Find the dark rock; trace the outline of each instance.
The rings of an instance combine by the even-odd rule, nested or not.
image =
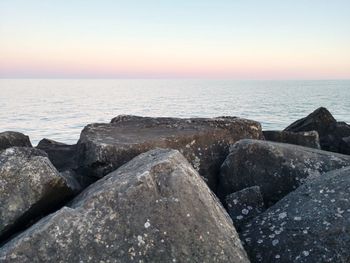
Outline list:
[[[350,136],[342,138],[340,145],[340,152],[350,155]]]
[[[245,248],[250,256],[251,262],[264,262],[268,263],[277,262],[306,262],[310,263],[329,262],[350,262],[350,166],[344,169],[332,171],[318,178],[309,181],[287,196],[264,213],[254,219],[244,227],[241,236],[245,243]]]
[[[310,114],[308,116],[296,121],[290,125],[284,130],[289,131],[295,132],[310,131],[317,131],[321,137],[326,134],[327,134],[328,130],[328,128],[336,123],[335,119],[332,115],[326,108],[322,107],[320,107]]]
[[[293,144],[308,147],[319,149],[320,149],[319,135],[316,131],[300,132],[277,131],[271,131],[273,130],[269,131],[263,131],[264,138],[269,141],[270,141]]]
[[[255,217],[264,211],[265,207],[262,195],[259,186],[253,186],[226,196],[225,200],[225,204],[228,212],[237,230],[240,231],[241,227]]]
[[[210,119],[206,118],[181,119],[177,118],[158,118],[131,116],[122,116],[115,117],[110,124],[91,124],[85,127],[81,134],[78,145],[80,172],[82,174],[99,178],[119,167],[141,153],[157,147],[178,149],[195,168],[205,179],[211,189],[216,190],[220,166],[229,152],[229,146],[238,140],[244,138],[262,138],[261,126],[258,122],[230,117],[222,117]]]
[[[6,238],[13,233],[24,224],[37,217],[50,211],[63,201],[70,197],[72,193],[65,179],[59,175],[58,171],[53,166],[48,159],[46,153],[40,150],[33,148],[12,147],[5,150],[0,153],[0,195],[1,199],[0,206],[0,241]]]
[[[308,177],[317,177],[322,174],[331,170],[338,169],[350,165],[350,156],[294,145],[258,140],[242,140],[233,145],[230,153],[221,167],[219,194],[221,196],[225,196],[230,193],[255,185],[260,186],[266,206],[273,204],[305,182]]]
[[[342,147],[342,139],[346,137],[350,136],[350,126],[344,122],[337,122],[328,110],[324,108],[319,108],[312,113],[306,117],[296,121],[286,128],[285,131],[297,132],[306,131],[310,131],[314,130],[318,132],[320,137],[320,141],[321,149],[329,151],[337,152],[346,154],[350,154],[350,149]]]
[[[9,131],[4,132],[0,133],[0,150],[3,150],[12,147],[32,147],[29,137],[21,133],[17,132]]]
[[[156,149],[138,156],[128,163],[93,184],[72,201],[70,205],[43,219],[22,234],[0,248],[0,262],[168,262],[250,262],[247,258],[231,220],[216,198],[193,168],[181,154],[175,150]]]
[[[48,154],[50,160],[55,167],[60,171],[64,171],[69,169],[73,169],[77,167],[76,160],[76,145],[69,145],[52,140],[48,139],[42,139],[36,148],[37,148],[44,151]]]

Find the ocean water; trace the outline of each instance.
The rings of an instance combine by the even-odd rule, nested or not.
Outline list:
[[[38,141],[44,137],[67,143],[75,143],[79,138],[80,132],[86,124],[96,122],[109,122],[111,118],[121,114],[130,114],[148,116],[199,117],[212,117],[226,115],[236,116],[260,121],[264,129],[283,129],[292,122],[307,115],[315,109],[321,106],[327,107],[338,120],[350,123],[350,80],[290,81],[243,81],[221,80],[154,80],[86,79],[82,80],[72,79],[0,79],[0,131],[13,130],[22,132],[30,136],[32,142],[35,146]]]

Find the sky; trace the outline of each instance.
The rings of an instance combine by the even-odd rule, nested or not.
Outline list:
[[[0,0],[0,78],[204,78],[247,79],[350,79],[350,0],[176,0]]]

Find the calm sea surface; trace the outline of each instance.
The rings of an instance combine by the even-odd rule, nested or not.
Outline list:
[[[323,106],[327,107],[338,120],[350,122],[350,80],[314,81],[244,81],[214,80],[87,80],[51,80],[40,79],[20,80],[0,79],[0,131],[11,130],[19,131],[29,135],[34,145],[44,137],[68,143],[74,143],[78,140],[81,130],[86,124],[96,122],[109,122],[112,117],[121,114],[130,114],[147,116],[210,117],[225,115],[237,116],[260,121],[265,129],[282,129],[295,120],[305,116],[318,107]]]

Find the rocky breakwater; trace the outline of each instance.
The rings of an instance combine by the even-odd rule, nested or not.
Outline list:
[[[175,118],[154,118],[123,115],[115,118],[109,123],[87,125],[76,145],[67,145],[47,139],[42,140],[36,148],[32,147],[28,137],[22,134],[13,132],[0,133],[0,262],[238,262],[340,262],[350,262],[350,210],[349,183],[350,155],[336,153],[327,150],[346,153],[347,124],[334,121],[325,109],[321,108],[292,126],[294,131],[281,131],[265,132],[265,140],[258,122],[231,117],[179,119]]]
[[[222,163],[228,154],[230,145],[241,139],[246,138],[258,139],[262,138],[261,126],[258,122],[231,117],[182,119],[176,118],[156,118],[132,116],[118,116],[109,123],[105,124],[91,124],[85,127],[81,134],[77,147],[79,164],[81,173],[85,175],[100,178],[124,164],[139,154],[147,151],[156,147],[178,149],[205,180],[211,189],[215,192],[217,187],[219,171]]]

